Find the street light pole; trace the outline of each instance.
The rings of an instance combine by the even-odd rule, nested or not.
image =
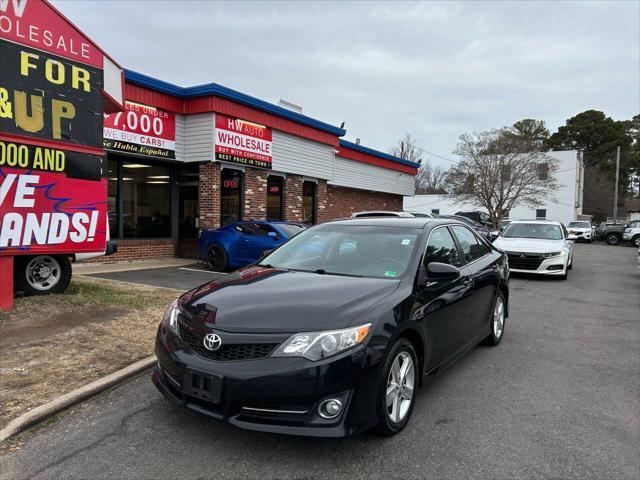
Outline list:
[[[618,223],[617,222],[618,196],[619,169],[620,157],[620,146],[618,146],[616,156],[616,171],[615,180],[614,203],[613,208],[614,224]]]

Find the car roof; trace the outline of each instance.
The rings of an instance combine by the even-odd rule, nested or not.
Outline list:
[[[455,223],[455,219],[438,219],[423,217],[361,217],[357,218],[349,218],[329,221],[323,224],[349,225],[370,226],[397,227],[408,228],[418,228],[422,229],[431,224],[435,225]],[[464,222],[457,222],[461,224]]]
[[[556,225],[560,226],[561,222],[553,220],[513,220],[511,223],[513,224],[524,223],[545,224],[552,225]]]

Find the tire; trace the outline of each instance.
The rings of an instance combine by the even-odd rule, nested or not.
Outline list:
[[[226,252],[222,246],[215,244],[210,247],[208,251],[207,258],[207,264],[211,270],[219,272],[223,272],[227,270],[228,266],[228,257]]]
[[[635,235],[631,240],[631,245],[635,247],[636,248],[640,248],[640,235]]]
[[[377,433],[387,436],[398,434],[408,423],[415,404],[416,390],[418,385],[419,365],[414,348],[410,341],[404,338],[399,338],[391,347],[382,365],[378,391],[377,406],[378,423],[376,427]],[[405,376],[401,380],[402,389],[398,395],[397,375],[407,367]],[[387,394],[393,384],[395,386],[393,399],[388,406]],[[404,367],[407,361],[411,360],[408,366]]]
[[[506,301],[503,293],[499,292],[496,297],[493,304],[489,320],[490,324],[491,333],[484,339],[483,344],[491,346],[497,346],[501,341],[503,337],[506,323]],[[499,309],[500,311],[501,321],[496,318]],[[501,303],[502,308],[498,307]]]
[[[16,290],[24,292],[29,295],[42,295],[59,293],[63,293],[68,287],[70,283],[72,274],[72,268],[71,263],[68,257],[64,255],[38,255],[21,257],[17,260],[14,273]]]
[[[608,245],[618,245],[621,241],[621,239],[619,235],[615,234],[610,234],[608,235],[607,235],[605,240]]]

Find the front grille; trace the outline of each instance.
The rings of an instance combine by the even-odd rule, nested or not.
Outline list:
[[[524,257],[518,252],[507,252],[509,266],[511,269],[522,270],[537,270],[540,265],[544,259],[541,254],[531,253],[526,253]]]
[[[196,333],[180,318],[179,325],[180,337],[186,344],[190,346],[194,353],[203,358],[215,361],[228,361],[251,360],[265,358],[269,356],[277,347],[278,343],[259,343],[249,344],[245,343],[239,344],[223,344],[218,350],[214,351],[207,350],[203,344],[203,336]]]

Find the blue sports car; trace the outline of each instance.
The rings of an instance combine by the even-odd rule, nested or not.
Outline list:
[[[233,223],[219,229],[210,229],[202,231],[198,241],[198,257],[209,265],[212,270],[221,272],[229,269],[238,268],[254,262],[261,258],[264,252],[276,248],[304,229],[305,225],[297,223],[280,221],[243,221]]]

